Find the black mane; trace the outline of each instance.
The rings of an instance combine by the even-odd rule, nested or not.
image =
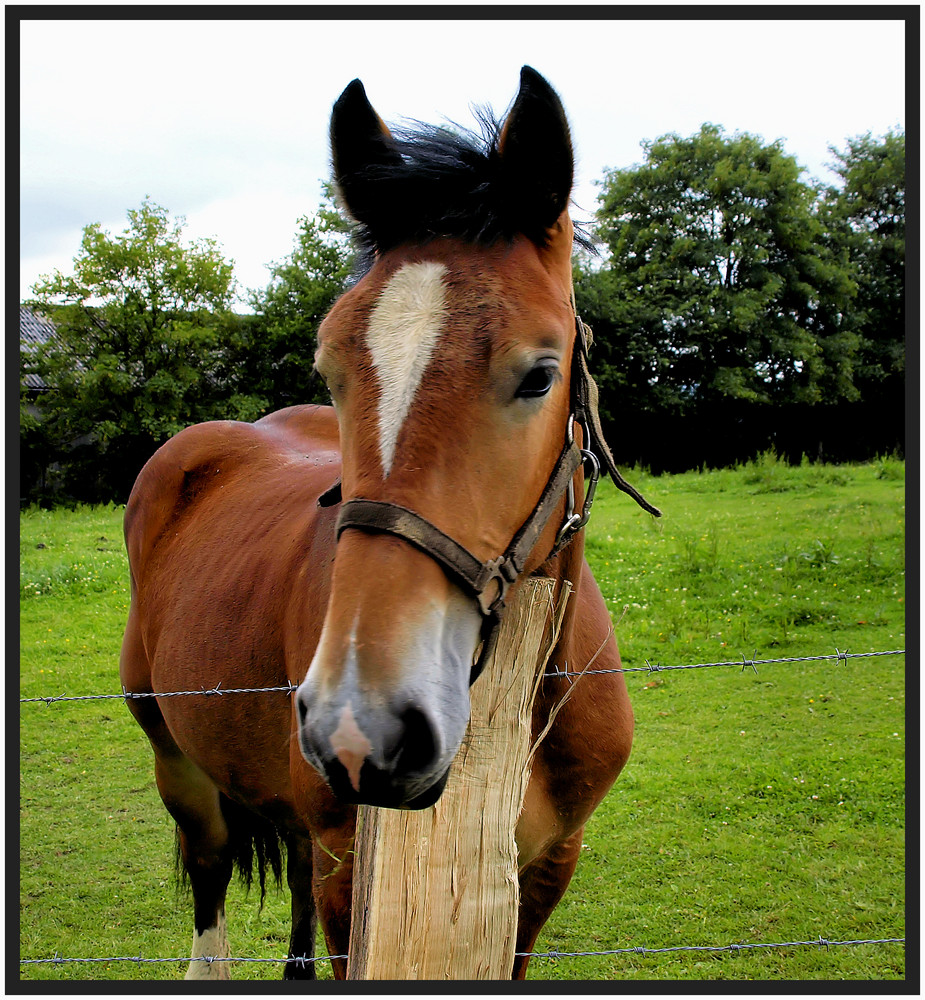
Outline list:
[[[435,126],[413,121],[407,127],[392,130],[392,146],[401,155],[398,163],[373,163],[350,177],[350,182],[375,185],[379,207],[374,224],[353,221],[352,234],[358,254],[358,270],[361,275],[371,266],[374,256],[405,242],[423,243],[437,237],[454,237],[479,245],[490,245],[500,239],[510,241],[520,232],[541,247],[548,241],[547,229],[535,219],[525,219],[516,211],[517,201],[506,188],[498,147],[501,126],[489,110],[475,111],[481,130],[476,132],[457,125]],[[576,242],[588,248],[592,242],[583,232],[576,231]]]

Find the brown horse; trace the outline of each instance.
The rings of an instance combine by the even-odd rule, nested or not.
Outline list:
[[[509,592],[525,574],[540,572],[576,588],[551,662],[570,668],[621,666],[607,608],[583,555],[584,496],[602,460],[620,486],[653,511],[616,472],[598,426],[595,386],[587,373],[585,331],[572,306],[572,226],[567,211],[574,167],[568,127],[559,99],[541,75],[525,66],[516,100],[502,125],[481,137],[434,129],[399,136],[386,129],[355,80],[335,104],[331,124],[334,173],[343,204],[357,224],[363,263],[359,277],[321,324],[316,366],[330,389],[334,407],[295,406],[251,423],[219,422],[189,427],[157,451],[137,479],[124,517],[133,596],[121,656],[121,679],[129,694],[298,685],[297,692],[129,699],[129,707],[152,743],[158,791],[178,826],[179,851],[194,896],[194,940],[188,978],[227,977],[228,964],[202,958],[227,957],[224,894],[236,864],[249,881],[255,851],[262,895],[267,865],[280,877],[282,842],[293,906],[287,978],[314,978],[313,955],[317,913],[332,956],[347,953],[356,803],[415,809],[436,802],[467,726],[470,684],[481,668]],[[585,822],[615,780],[630,752],[634,720],[621,672],[582,676],[539,746],[516,834],[520,860],[519,952],[528,952],[573,875]],[[535,701],[534,734],[542,731],[571,681],[547,676]],[[523,978],[529,958],[519,956],[513,976]],[[333,958],[334,975],[346,976],[346,960]]]

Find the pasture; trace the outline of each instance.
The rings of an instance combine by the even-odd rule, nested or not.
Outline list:
[[[847,659],[669,671],[631,670],[649,665],[674,665],[904,649],[904,464],[891,458],[860,466],[784,465],[771,455],[734,469],[653,478],[638,470],[627,477],[665,512],[656,522],[610,485],[602,485],[587,533],[587,554],[611,608],[637,721],[634,756],[587,827],[577,875],[537,943],[537,951],[575,952],[633,948],[905,937],[904,656]],[[188,957],[192,929],[191,904],[174,879],[173,828],[156,792],[148,743],[119,699],[21,705],[20,844],[21,958]],[[129,597],[118,506],[64,511],[26,510],[21,516],[21,697],[119,693],[117,658]],[[555,980],[898,980],[905,976],[905,949],[898,944],[533,959],[528,978]],[[232,955],[274,960],[284,957],[289,935],[288,892],[269,889],[265,905],[234,881],[227,906]],[[23,980],[181,979],[186,964],[111,963],[22,965]],[[279,979],[281,964],[234,964],[235,979]]]

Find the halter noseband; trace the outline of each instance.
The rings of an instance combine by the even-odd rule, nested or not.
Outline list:
[[[566,492],[568,496],[566,515],[552,549],[544,562],[564,548],[588,521],[601,468],[598,453],[616,485],[655,517],[662,513],[646,501],[619,473],[602,433],[598,411],[598,391],[589,371],[587,358],[590,330],[576,315],[576,335],[573,356],[571,410],[567,426],[566,441],[537,505],[513,538],[505,552],[497,558],[483,562],[425,518],[411,510],[389,502],[358,498],[343,502],[336,524],[337,539],[346,528],[393,535],[405,540],[438,562],[453,580],[477,600],[483,618],[481,650],[470,677],[470,685],[480,675],[494,647],[509,588],[521,574],[529,556]],[[574,475],[586,462],[589,467],[587,492],[580,512],[575,509]],[[331,506],[341,501],[339,481],[318,500],[322,506]],[[584,439],[591,448],[579,448],[574,439],[574,426],[577,421],[584,429]]]

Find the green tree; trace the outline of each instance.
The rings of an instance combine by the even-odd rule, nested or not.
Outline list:
[[[347,236],[347,225],[332,206],[328,196],[314,216],[300,217],[293,251],[287,258],[272,265],[270,281],[265,289],[251,291],[248,300],[255,314],[247,320],[247,341],[242,347],[240,371],[246,374],[248,390],[266,399],[270,409],[301,403],[327,400],[327,395],[313,374],[318,327],[338,296],[345,290],[352,268],[353,256]]]
[[[250,418],[260,411],[264,401],[237,391],[228,364],[228,349],[240,332],[230,309],[235,286],[231,267],[212,240],[183,242],[184,219],[170,220],[167,210],[146,199],[139,208],[128,211],[128,228],[114,237],[95,224],[85,227],[72,275],[55,272],[37,281],[30,307],[54,322],[57,336],[33,353],[23,353],[25,369],[40,375],[51,389],[39,398],[37,420],[22,411],[24,430],[34,438],[37,424],[68,468],[68,492],[82,499],[124,499],[143,463],[163,441],[187,425],[216,417]]]
[[[607,344],[607,367],[623,400],[632,406],[686,412],[732,399],[748,403],[816,403],[833,390],[850,394],[851,339],[842,318],[853,289],[849,273],[823,243],[823,226],[814,211],[816,190],[800,180],[801,169],[777,142],[768,144],[748,134],[725,135],[719,127],[708,124],[690,138],[669,135],[647,144],[644,165],[608,173],[602,185],[599,234],[610,253],[603,269],[583,268],[578,282]],[[831,335],[841,339],[840,351],[826,352],[823,341]],[[847,369],[849,378],[832,377],[831,364]]]
[[[891,131],[879,139],[868,134],[849,139],[844,151],[829,147],[836,160],[833,168],[843,180],[840,188],[828,188],[823,206],[833,242],[845,253],[853,268],[858,291],[852,305],[852,319],[860,340],[855,380],[863,398],[871,403],[902,400],[905,371],[904,335],[905,261],[905,137],[902,131]]]
[[[719,126],[706,124],[690,138],[669,134],[646,144],[643,164],[606,173],[600,188],[597,235],[604,251],[600,258],[579,259],[575,271],[577,304],[596,334],[594,366],[601,387],[602,409],[624,461],[642,460],[656,468],[688,468],[702,464],[729,464],[772,446],[788,454],[819,454],[828,432],[816,418],[835,409],[821,404],[851,401],[859,396],[854,381],[859,344],[850,304],[856,288],[846,250],[829,236],[819,206],[822,189],[801,179],[802,170],[782,146],[745,133],[726,134]]]

